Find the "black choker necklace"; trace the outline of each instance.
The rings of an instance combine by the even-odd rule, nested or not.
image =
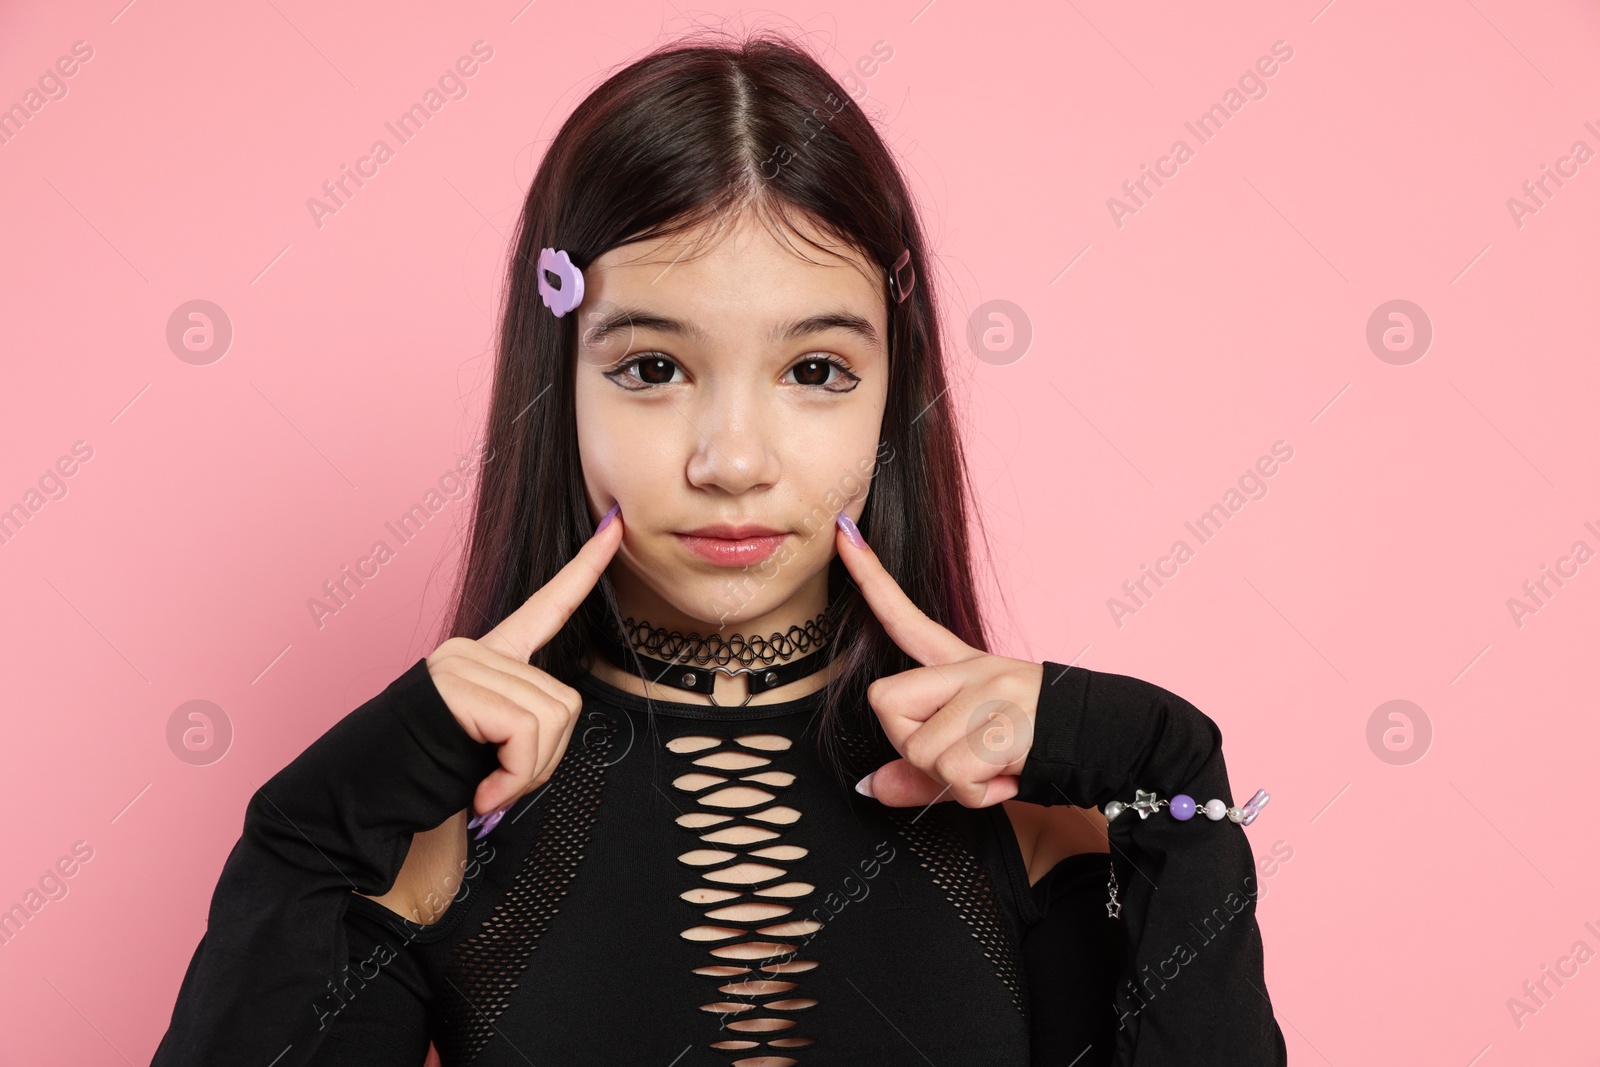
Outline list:
[[[626,649],[608,633],[594,634],[593,644],[610,663],[631,674],[644,670],[654,682],[714,698],[716,674],[746,675],[748,692],[740,706],[748,703],[754,694],[791,683],[827,667],[832,657],[832,626],[825,611],[802,626],[791,626],[786,634],[774,634],[769,638],[736,634],[728,641],[715,633],[707,637],[654,627],[629,617],[624,624],[630,647]],[[774,660],[813,648],[818,650],[781,665]],[[660,653],[668,658],[657,658],[644,653]]]

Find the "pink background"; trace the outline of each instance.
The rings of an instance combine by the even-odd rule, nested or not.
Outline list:
[[[884,126],[925,210],[952,339],[986,300],[1012,301],[1034,335],[1021,359],[957,347],[959,389],[1008,605],[996,605],[1002,652],[1139,675],[1184,694],[1223,726],[1236,797],[1266,786],[1275,799],[1248,832],[1258,857],[1284,841],[1294,856],[1262,881],[1267,981],[1294,1063],[1546,1064],[1594,1054],[1600,962],[1589,962],[1519,1027],[1506,1003],[1581,940],[1600,952],[1600,875],[1593,835],[1598,562],[1589,562],[1519,627],[1506,602],[1580,540],[1600,550],[1594,335],[1600,160],[1591,160],[1519,227],[1506,202],[1580,140],[1600,151],[1600,13],[1583,3],[1429,2],[930,4],[912,2],[694,15],[695,20],[802,29]],[[10,4],[0,19],[0,106],[17,102],[81,39],[94,54],[0,151],[5,234],[1,262],[0,508],[19,503],[79,440],[93,453],[0,552],[7,686],[0,758],[0,909],[20,901],[78,840],[94,854],[0,953],[0,1061],[108,1064],[147,1062],[163,1030],[249,795],[329,725],[428,651],[467,506],[453,502],[320,629],[306,603],[458,463],[478,441],[505,244],[536,162],[564,116],[609,71],[692,24],[670,4],[392,5]],[[319,229],[305,205],[479,39],[495,52],[424,130]],[[169,316],[193,298],[219,304],[235,331],[225,356],[203,367],[178,359],[165,339]],[[192,766],[168,748],[168,718],[195,698],[220,705],[235,733],[224,759]],[[1435,333],[1423,358],[1395,366],[1367,345],[1368,317],[1395,298],[1421,306]],[[1434,735],[1423,759],[1391,764],[1367,740],[1374,709],[1399,698],[1419,706]],[[1280,439],[1294,454],[1205,546],[1184,529]],[[1279,40],[1294,53],[1209,144],[1185,130]],[[1137,613],[1116,622],[1106,603],[1181,537],[1198,550]],[[1195,155],[1119,228],[1106,202],[1182,137]],[[894,53],[867,76],[854,65],[881,41]]]

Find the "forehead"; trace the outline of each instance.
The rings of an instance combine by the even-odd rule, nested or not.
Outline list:
[[[857,250],[798,220],[798,234],[744,211],[738,218],[713,227],[710,222],[674,235],[634,242],[609,250],[585,268],[585,309],[599,311],[610,305],[624,305],[694,322],[707,332],[768,330],[773,323],[827,310],[851,313],[883,327],[887,313],[884,270]]]

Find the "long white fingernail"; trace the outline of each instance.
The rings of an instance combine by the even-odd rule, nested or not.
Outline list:
[[[872,780],[876,772],[874,771],[865,776],[855,784],[855,789],[859,794],[876,799],[872,786]]]

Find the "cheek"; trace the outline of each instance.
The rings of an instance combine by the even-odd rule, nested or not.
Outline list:
[[[868,493],[878,464],[880,419],[861,417],[832,426],[827,434],[811,436],[806,462],[799,468],[804,472],[805,485],[802,492],[809,506],[830,509],[829,521],[836,512],[848,507],[853,515],[858,512]]]
[[[605,399],[593,385],[580,380],[575,391],[575,416],[580,463],[588,495],[597,507],[603,510],[614,500],[621,501],[626,509],[628,502],[624,495],[627,466],[622,461],[632,444],[626,422],[617,418],[615,410],[605,403]]]
[[[578,448],[585,485],[591,500],[603,510],[614,500],[620,502],[625,513],[642,522],[649,513],[651,504],[665,495],[665,487],[676,484],[670,476],[673,460],[671,448],[651,419],[641,419],[624,404],[609,403],[602,392],[580,385],[575,395]]]

